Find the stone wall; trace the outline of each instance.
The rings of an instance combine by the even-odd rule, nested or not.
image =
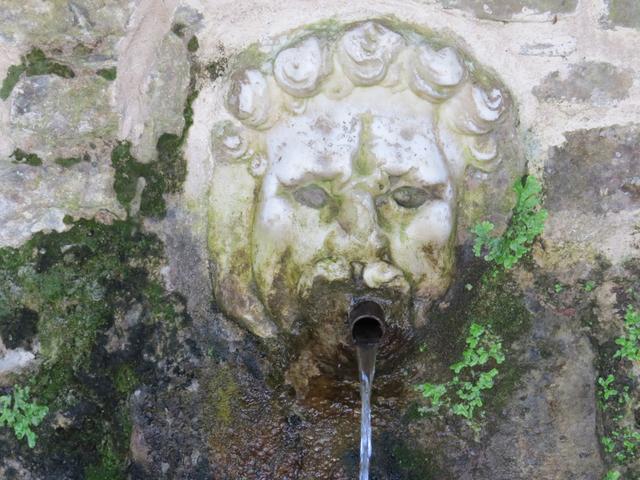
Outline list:
[[[639,478],[640,445],[621,462],[600,440],[620,428],[638,429],[638,362],[614,357],[628,307],[640,308],[640,4],[635,0],[322,0],[189,1],[158,0],[3,0],[0,20],[0,270],[0,393],[8,393],[14,384],[30,385],[37,400],[50,406],[34,451],[16,439],[8,428],[0,428],[0,477],[25,479],[66,478],[351,478],[357,441],[353,394],[340,402],[344,410],[333,411],[323,393],[299,403],[284,377],[283,359],[292,352],[277,344],[259,341],[222,314],[213,297],[208,265],[206,201],[210,165],[210,112],[226,77],[241,53],[260,55],[259,44],[311,23],[323,27],[369,19],[400,21],[452,40],[497,76],[509,91],[518,122],[515,136],[529,173],[542,181],[548,220],[528,259],[500,280],[474,289],[469,297],[440,307],[446,319],[478,310],[475,294],[497,299],[492,315],[513,314],[519,330],[506,328],[513,384],[503,383],[480,437],[454,425],[411,416],[417,400],[410,387],[422,374],[446,370],[445,360],[422,355],[413,344],[401,376],[380,377],[381,396],[374,400],[374,449],[381,449],[374,478],[541,479],[601,479],[609,471],[620,471],[630,479]],[[598,406],[598,379],[614,374],[619,392],[627,386],[631,397],[624,412],[614,415]],[[486,266],[476,259],[451,292],[464,296],[464,284],[473,286]],[[321,385],[334,393],[353,380]],[[462,335],[460,322],[438,332]],[[472,257],[469,238],[458,255]]]

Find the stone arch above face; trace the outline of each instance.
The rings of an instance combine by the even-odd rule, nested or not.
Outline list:
[[[318,284],[328,285],[347,299],[369,294],[391,302],[398,298],[414,297],[429,304],[447,291],[454,273],[453,250],[467,164],[488,173],[500,162],[498,135],[494,131],[508,111],[507,91],[457,48],[403,27],[391,27],[378,21],[366,21],[330,31],[303,32],[259,62],[238,66],[225,80],[225,111],[214,124],[212,134],[213,175],[209,203],[209,245],[214,265],[213,277],[217,299],[225,310],[257,335],[272,336],[280,329],[289,330],[296,319],[305,315],[300,306]]]

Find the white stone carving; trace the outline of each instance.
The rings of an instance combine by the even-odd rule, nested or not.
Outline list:
[[[327,47],[321,43],[317,37],[309,37],[295,46],[287,49],[279,53],[274,62],[274,75],[280,87],[288,93],[297,97],[305,97],[316,93],[322,79],[331,73],[332,67]]]
[[[476,80],[473,68],[453,46],[435,47],[421,36],[401,34],[377,22],[369,21],[353,26],[341,35],[307,35],[276,54],[272,60],[240,70],[228,77],[227,109],[242,125],[227,121],[214,128],[212,140],[215,167],[210,200],[210,243],[217,297],[224,308],[257,335],[271,336],[279,329],[290,330],[301,313],[300,304],[310,298],[318,285],[327,283],[347,297],[364,293],[391,300],[413,295],[425,304],[434,301],[448,289],[453,273],[453,250],[457,201],[456,193],[467,164],[488,171],[500,160],[496,138],[492,132],[506,109],[506,99],[499,85],[487,87],[487,76]]]
[[[463,81],[466,73],[465,67],[454,47],[445,47],[438,51],[434,50],[427,44],[422,44],[415,49],[413,66],[410,79],[410,86],[416,94],[430,101],[441,102],[451,97],[455,92],[456,87]]]
[[[237,72],[232,80],[227,101],[228,106],[230,110],[239,120],[248,125],[255,127],[259,127],[265,124],[269,118],[271,103],[269,91],[269,86],[266,79],[262,73],[254,69],[249,69]]]
[[[366,22],[346,32],[339,43],[338,56],[345,73],[355,85],[363,86],[372,85],[379,82],[384,78],[391,63],[402,48],[405,42],[400,35],[375,22]]]

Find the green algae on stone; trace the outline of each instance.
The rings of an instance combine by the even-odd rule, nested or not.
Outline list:
[[[89,156],[86,152],[82,157],[59,157],[54,160],[54,164],[55,163],[63,167],[68,168],[79,163],[83,161],[88,161],[90,160]]]
[[[19,65],[13,65],[9,67],[7,74],[0,88],[0,99],[5,100],[8,98],[16,84],[17,84],[22,74],[25,70],[25,66],[21,64]]]
[[[41,49],[37,48],[33,48],[23,59],[23,64],[25,67],[26,76],[45,75],[56,75],[63,78],[72,78],[76,76],[72,69],[47,57]]]
[[[156,169],[157,163],[145,164],[138,162],[131,153],[131,142],[121,142],[112,150],[111,157],[112,164],[115,170],[114,181],[114,189],[118,200],[131,214],[131,204],[136,194],[139,177],[143,178],[146,184],[141,194],[140,212],[143,216],[162,217],[166,214],[166,206],[163,196],[165,189],[165,182],[161,172]]]
[[[228,426],[233,421],[233,413],[238,396],[239,391],[239,387],[230,368],[224,366],[215,370],[215,372],[207,372],[203,381],[204,392],[207,397],[206,403],[207,408],[204,413],[205,417],[212,427],[219,428]]]
[[[63,78],[72,78],[76,75],[68,66],[58,63],[49,58],[47,58],[42,50],[38,48],[34,48],[22,58],[22,63],[18,65],[14,65],[10,66],[0,89],[0,97],[3,101],[7,99],[23,73],[29,76],[53,74]]]
[[[71,468],[82,471],[75,478],[111,479],[123,478],[131,431],[127,402],[129,395],[150,373],[140,345],[148,343],[148,336],[158,328],[178,329],[184,315],[173,297],[165,292],[156,275],[162,256],[162,244],[156,236],[141,233],[137,223],[117,221],[110,225],[84,220],[74,224],[68,232],[47,234],[38,233],[21,248],[0,248],[0,331],[18,345],[27,346],[36,336],[40,344],[40,367],[29,379],[29,385],[39,400],[49,406],[53,414],[67,419],[74,426],[70,428],[45,425],[39,441],[50,456],[43,460],[42,468]],[[117,343],[118,347],[107,347],[107,339],[117,318],[123,318],[132,305],[141,305],[140,324]],[[16,319],[23,318],[26,311],[36,330],[22,331],[20,338],[13,334]],[[65,466],[50,463],[64,457]]]
[[[176,193],[180,191],[186,177],[187,171],[187,163],[182,152],[182,148],[186,139],[189,129],[193,123],[193,103],[197,97],[199,92],[196,90],[192,90],[187,97],[183,111],[184,125],[181,135],[166,133],[162,134],[159,138],[156,145],[158,156],[158,167],[159,171],[168,193]]]
[[[187,45],[187,47],[188,51],[192,53],[197,51],[199,47],[199,43],[197,38],[194,34],[190,39]]]
[[[177,22],[172,25],[171,31],[177,36],[181,38],[184,36],[184,33],[187,27],[184,23],[178,22]]]
[[[206,66],[206,70],[209,74],[210,79],[213,81],[225,74],[228,68],[228,60],[225,56],[216,61],[211,63]]]
[[[109,81],[113,81],[116,79],[117,73],[116,67],[109,67],[111,68],[107,68],[96,70],[96,74]]]
[[[32,153],[28,153],[20,149],[16,149],[11,155],[14,159],[14,163],[23,163],[32,166],[41,166],[43,163],[42,159],[36,154]]]

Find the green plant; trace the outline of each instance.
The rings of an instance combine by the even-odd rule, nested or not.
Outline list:
[[[601,438],[601,442],[605,451],[605,452],[609,453],[613,452],[615,445],[615,443],[610,437],[604,436]]]
[[[543,231],[544,225],[548,212],[540,207],[542,187],[538,181],[532,176],[528,176],[521,180],[516,182],[514,188],[517,198],[510,224],[502,236],[496,237],[491,235],[495,227],[493,223],[486,221],[481,222],[474,227],[472,231],[476,236],[473,249],[475,255],[506,269],[512,268],[529,250],[534,239]]]
[[[16,386],[13,391],[13,397],[10,395],[0,396],[0,427],[6,425],[14,429],[15,434],[18,439],[22,439],[26,436],[29,447],[34,448],[37,436],[30,428],[37,426],[41,423],[48,412],[48,406],[37,405],[35,402],[29,402],[29,387],[21,388],[20,386]]]
[[[611,374],[609,374],[606,379],[602,377],[598,378],[598,384],[603,388],[598,392],[601,396],[602,400],[606,401],[610,398],[614,396],[618,395],[618,391],[610,386],[615,380],[615,377]]]
[[[634,309],[633,306],[629,305],[625,315],[625,327],[626,335],[616,339],[615,343],[621,347],[613,356],[617,358],[624,358],[633,361],[640,361],[640,312]]]
[[[590,292],[594,290],[596,286],[596,282],[591,280],[590,280],[586,282],[584,286],[584,291],[586,292]]]
[[[554,290],[556,293],[560,293],[564,290],[564,286],[560,283],[556,283],[554,286]]]
[[[442,407],[446,407],[453,414],[464,418],[473,429],[477,429],[476,417],[485,415],[482,409],[484,405],[483,392],[494,387],[495,379],[499,372],[495,366],[503,363],[505,359],[500,338],[492,333],[488,328],[473,322],[469,328],[469,332],[465,341],[466,347],[462,354],[462,359],[449,367],[455,375],[449,382],[442,384],[425,383],[416,386],[416,390],[422,393],[423,397],[428,401],[427,405],[419,408],[420,413],[424,414],[438,412]],[[491,361],[493,368],[485,369]]]
[[[621,476],[620,472],[613,470],[609,470],[606,475],[603,479],[604,480],[618,480],[622,477]]]

